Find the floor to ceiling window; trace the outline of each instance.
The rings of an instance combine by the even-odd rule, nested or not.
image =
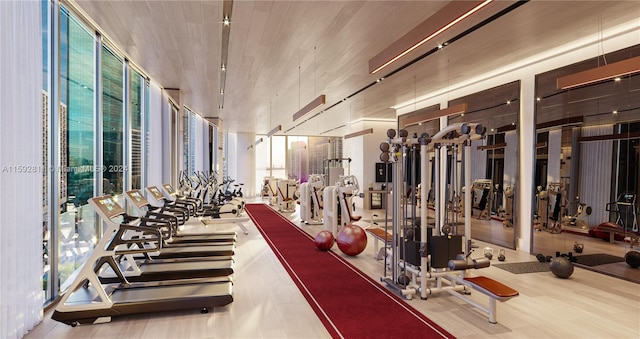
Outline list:
[[[142,137],[143,119],[143,111],[146,106],[145,103],[146,82],[142,75],[135,70],[132,70],[130,84],[130,108],[131,130],[131,189],[141,189],[143,184],[142,171],[142,165],[143,149],[144,145]]]
[[[116,196],[123,193],[124,185],[124,173],[127,169],[124,163],[124,137],[123,133],[124,127],[124,83],[123,60],[110,50],[107,46],[102,46],[102,85],[103,89],[102,98],[103,153],[102,182],[102,193]],[[117,201],[122,204],[123,201]]]
[[[179,123],[179,109],[174,103],[170,101],[170,117],[171,121],[169,134],[171,154],[170,161],[171,170],[170,171],[170,182],[175,184],[178,180],[179,162],[180,161],[179,157],[178,146],[180,136]]]
[[[269,194],[268,187],[264,185],[266,180],[271,177],[270,164],[271,151],[270,148],[271,142],[271,138],[264,136],[258,136],[258,139],[262,139],[263,141],[255,145],[256,163],[256,176],[255,180],[256,184],[256,192],[261,192],[261,196],[268,196]]]
[[[184,115],[183,146],[184,146],[183,152],[184,158],[184,167],[183,167],[187,174],[194,173],[196,168],[196,137],[195,139],[196,131],[196,113],[186,107],[184,109],[185,114]]]
[[[273,136],[270,138],[271,142],[271,163],[269,168],[271,172],[271,176],[277,179],[286,179],[286,152],[287,148],[286,143],[287,136]]]
[[[58,223],[58,263],[59,281],[64,282],[74,270],[81,266],[88,257],[97,240],[96,224],[93,211],[87,204],[87,200],[93,196],[95,175],[94,166],[94,137],[95,115],[94,107],[95,85],[95,35],[76,17],[61,5],[59,28],[60,35],[59,48],[59,125],[60,175],[59,203],[60,211]]]
[[[295,179],[302,183],[307,181],[308,173],[308,137],[304,136],[290,136],[288,139],[288,149],[287,174],[290,179]]]
[[[114,194],[122,204],[122,192],[130,187],[138,189],[143,188],[146,165],[146,145],[149,81],[140,70],[134,67],[110,45],[103,45],[100,33],[71,8],[51,0],[41,0],[42,49],[43,57],[42,70],[43,168],[51,169],[43,173],[43,276],[44,304],[52,302],[66,289],[74,272],[87,260],[101,235],[99,223],[92,208],[88,204],[88,199],[100,194]]]
[[[49,133],[50,135],[48,126],[50,110],[49,99],[51,91],[49,79],[50,75],[49,70],[49,56],[50,50],[49,45],[50,41],[50,13],[51,3],[47,0],[41,0],[41,20],[42,42],[42,81],[43,95],[42,99],[43,145],[48,145]],[[50,235],[51,225],[49,221],[49,170],[44,170],[43,174],[43,241],[43,288],[44,302],[49,302],[52,298],[50,255],[51,250]],[[43,147],[42,161],[42,169],[49,169],[49,147]]]

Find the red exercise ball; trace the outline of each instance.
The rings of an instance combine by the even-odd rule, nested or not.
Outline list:
[[[367,244],[367,237],[365,231],[361,227],[356,225],[351,224],[343,227],[340,231],[337,236],[337,243],[340,250],[345,254],[351,256],[355,256],[361,253],[366,248]]]
[[[325,251],[330,250],[334,243],[334,238],[333,234],[329,231],[325,230],[319,232],[316,236],[314,241],[318,249]]]

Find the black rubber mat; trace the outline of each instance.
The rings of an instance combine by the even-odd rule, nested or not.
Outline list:
[[[549,263],[547,262],[542,263],[537,261],[533,262],[508,263],[506,263],[491,265],[493,266],[507,271],[516,274],[533,273],[542,272],[546,272],[550,271]]]
[[[576,264],[578,264],[591,267],[596,266],[620,262],[624,262],[625,260],[624,258],[607,254],[590,254],[586,255],[582,255],[576,256]]]

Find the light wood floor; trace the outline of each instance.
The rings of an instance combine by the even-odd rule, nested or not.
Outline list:
[[[454,297],[445,295],[433,296],[426,300],[415,299],[406,301],[458,338],[640,338],[640,285],[582,269],[576,268],[570,279],[558,279],[549,272],[516,275],[492,266],[473,273],[490,277],[518,290],[521,295],[505,303],[498,303],[498,324],[491,325],[484,314]],[[198,310],[116,317],[110,323],[72,327],[50,320],[51,310],[45,313],[43,322],[24,337],[28,338],[325,338],[329,335],[253,224],[248,223],[249,235],[239,234],[235,258],[234,302],[226,307],[218,308],[207,314],[200,314]],[[370,237],[367,249],[357,257],[348,257],[349,261],[376,280],[383,274],[383,263],[374,259],[373,241]],[[529,254],[506,249],[507,262],[533,261],[534,257]],[[323,227],[303,225],[303,229],[314,235]],[[364,216],[360,224],[365,227],[371,211],[357,211]],[[474,292],[471,297],[484,304],[486,296]],[[288,217],[300,226],[297,212]],[[229,230],[234,228],[230,225],[209,229]],[[353,312],[358,312],[358,305],[353,305]],[[481,248],[488,245],[478,241]]]

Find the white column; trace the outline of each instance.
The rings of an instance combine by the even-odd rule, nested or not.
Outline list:
[[[255,197],[257,193],[255,189],[255,177],[256,157],[254,144],[256,139],[255,133],[236,133],[236,145],[235,152],[229,152],[230,164],[235,164],[235,176],[231,177],[237,181],[234,183],[243,183],[242,189],[245,197]]]
[[[440,153],[440,163],[438,164],[440,167],[440,174],[438,182],[435,184],[440,186],[440,190],[435,192],[439,193],[436,198],[443,202],[447,202],[446,194],[448,166],[447,163],[447,156],[446,147],[443,147],[435,151]],[[441,231],[443,224],[444,217],[446,212],[446,204],[442,202],[439,206],[439,215],[441,216],[439,222],[436,226],[436,235],[441,235],[440,231]],[[440,128],[441,130],[448,126],[448,116],[438,118],[440,119]],[[443,109],[448,107],[448,103],[442,103],[441,108]]]
[[[536,120],[534,115],[535,109],[535,77],[531,75],[524,77],[521,81],[520,105],[520,110],[518,122],[519,142],[518,149],[520,150],[519,154],[518,171],[516,190],[516,213],[515,228],[517,243],[517,247],[520,251],[531,252],[531,242],[533,223],[534,168],[536,152]]]

